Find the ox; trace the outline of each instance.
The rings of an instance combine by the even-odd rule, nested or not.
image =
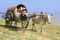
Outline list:
[[[16,27],[18,22],[19,22],[23,25],[21,26],[24,27],[26,29],[29,23],[27,15],[28,13],[27,12],[27,8],[22,4],[20,4],[16,6],[9,7],[6,13],[5,18],[6,26],[11,26],[14,20],[15,21],[15,25]]]
[[[32,22],[32,26],[33,24],[32,31],[34,27],[36,31],[35,24],[39,24],[41,27],[40,33],[41,31],[42,33],[42,29],[45,24],[48,23],[50,24],[51,18],[51,16],[42,12],[38,15],[35,13],[32,15],[31,14]]]

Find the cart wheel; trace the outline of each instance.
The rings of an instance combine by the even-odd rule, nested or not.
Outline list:
[[[5,22],[6,26],[12,26],[13,20],[11,13],[9,13],[6,17]]]
[[[7,21],[6,19],[5,23],[7,27],[12,26],[12,21]]]

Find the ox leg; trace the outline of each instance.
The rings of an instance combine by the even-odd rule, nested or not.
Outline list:
[[[35,31],[36,31],[35,24],[33,22],[32,26],[32,30]]]
[[[13,22],[14,21],[10,21],[10,26],[12,26]]]
[[[45,25],[41,25],[40,33],[41,31],[42,33],[44,26]]]
[[[6,20],[5,22],[7,27],[9,26],[9,21]]]
[[[25,33],[25,29],[26,29],[24,25],[25,25],[25,22],[23,21],[21,21],[21,23],[23,30],[22,29],[23,33]]]
[[[42,32],[42,27],[43,29],[42,25],[41,28],[40,32]]]
[[[25,21],[27,22],[25,29],[28,27],[29,23],[29,21]]]
[[[32,31],[33,29],[35,25],[36,24],[32,23]]]
[[[18,27],[17,26],[17,23],[16,20],[14,26]]]

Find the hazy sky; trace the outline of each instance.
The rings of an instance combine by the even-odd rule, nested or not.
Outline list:
[[[0,0],[0,12],[6,12],[7,8],[10,6],[18,5],[19,4],[24,4],[27,8],[29,13],[30,12],[38,12],[38,13],[42,11],[50,13],[54,13],[52,17],[55,17],[51,20],[53,20],[53,24],[58,23],[60,26],[60,21],[57,20],[59,20],[60,16],[60,0]],[[0,14],[0,17],[2,17],[2,14]],[[54,18],[58,18],[58,19],[54,19]],[[55,13],[56,13],[56,14],[55,15]]]
[[[60,0],[0,0],[0,12],[6,12],[7,8],[10,6],[16,5],[19,4],[24,4],[27,8],[29,12],[41,12],[41,11],[54,13],[56,12],[60,12]]]

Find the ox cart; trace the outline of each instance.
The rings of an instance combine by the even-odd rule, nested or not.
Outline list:
[[[27,9],[25,5],[21,4],[18,4],[20,5],[10,7],[8,8],[6,13],[5,16],[5,22],[6,26],[12,26],[13,21],[15,21],[15,25],[17,25],[17,22],[21,21],[20,22],[24,28],[27,28],[29,23],[28,18],[24,13],[24,12],[22,11],[26,11],[25,14],[26,12],[27,14]],[[18,11],[20,14],[16,16],[17,12],[15,15],[15,10],[16,8],[19,9]],[[19,18],[16,17],[19,16]],[[22,8],[21,9],[21,7],[22,7]],[[22,9],[23,8],[25,9]],[[17,10],[16,9],[16,11],[17,11]],[[20,11],[19,12],[19,10],[20,10]],[[23,13],[23,14],[22,15],[22,13]],[[25,16],[22,16],[23,15]]]

